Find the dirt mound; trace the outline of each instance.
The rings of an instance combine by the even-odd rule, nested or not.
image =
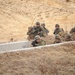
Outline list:
[[[0,23],[0,42],[6,42],[11,40],[9,39],[13,38],[14,41],[21,40],[23,40],[27,38],[26,31],[27,33],[27,29],[30,25],[31,26],[35,25],[35,22],[38,21],[42,23],[43,22],[47,23],[46,24],[46,27],[50,30],[50,34],[49,32],[50,36],[53,32],[54,28],[54,26],[57,22],[58,23],[62,26],[60,27],[64,27],[65,31],[67,30],[69,31],[75,24],[75,19],[74,21],[75,15],[75,4],[73,0],[67,3],[66,2],[65,0],[0,0],[0,18],[1,16]]]
[[[9,53],[0,54],[0,75],[75,75],[75,43],[71,43],[69,44],[65,44],[60,46],[45,48],[39,49],[28,51],[13,52]]]
[[[45,36],[47,37],[43,37],[41,38],[45,41],[47,45],[52,44],[53,44],[55,40],[55,36]]]

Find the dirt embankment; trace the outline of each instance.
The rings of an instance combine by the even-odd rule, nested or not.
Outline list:
[[[70,43],[72,44],[65,44],[60,46],[54,47],[45,48],[39,49],[28,51],[15,52],[9,53],[0,54],[0,75],[75,75],[75,43]]]
[[[75,4],[73,0],[67,3],[66,4],[65,0],[0,0],[0,42],[6,42],[10,40],[12,37],[15,41],[20,40],[25,40],[27,36],[26,34],[27,30],[28,27],[31,26],[35,25],[35,22],[38,21],[42,23],[43,22],[47,23],[46,24],[46,26],[50,31],[49,35],[50,34],[52,34],[54,29],[54,25],[57,23],[61,25],[62,28],[63,26],[65,30],[70,30],[75,24],[75,19],[74,21],[75,15]]]

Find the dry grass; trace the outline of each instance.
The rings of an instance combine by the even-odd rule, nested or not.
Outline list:
[[[52,47],[39,49],[28,51],[15,52],[9,53],[0,54],[0,75],[75,75],[75,43],[70,43],[72,44],[67,44],[55,47]]]

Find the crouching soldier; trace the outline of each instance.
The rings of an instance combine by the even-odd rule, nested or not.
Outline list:
[[[61,43],[61,40],[59,36],[55,36],[55,39],[54,44],[59,43]]]
[[[46,45],[46,42],[45,41],[41,39],[41,37],[37,35],[35,38],[35,39],[32,43],[33,48],[34,47]]]
[[[45,23],[42,23],[41,26],[43,30],[43,35],[46,36],[48,35],[49,31],[45,26]]]
[[[56,24],[55,27],[54,33],[52,33],[56,35],[60,33],[64,33],[64,32],[63,28],[60,28],[59,24]]]
[[[29,27],[28,29],[27,36],[28,34],[28,38],[26,39],[30,40],[34,39],[33,28],[34,27]]]
[[[39,35],[41,37],[45,36],[43,34],[43,28],[41,27],[39,22],[36,22],[36,26],[33,27],[34,32],[34,36]]]
[[[70,34],[66,34],[65,39],[65,41],[72,41],[72,38]]]

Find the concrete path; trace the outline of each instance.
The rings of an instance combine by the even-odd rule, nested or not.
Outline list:
[[[64,44],[75,43],[75,41],[64,42],[62,43],[56,44],[52,44],[43,46],[35,47],[31,47],[31,42],[27,41],[20,41],[22,42],[18,42],[8,43],[0,44],[0,53],[12,52],[17,51],[23,51],[28,50],[26,51],[31,50],[35,50],[41,48],[47,47],[56,46],[63,45]]]
[[[20,49],[27,48],[31,47],[31,42],[27,41],[19,41],[21,42],[16,42],[6,43],[0,44],[0,52],[4,52],[9,51]]]

